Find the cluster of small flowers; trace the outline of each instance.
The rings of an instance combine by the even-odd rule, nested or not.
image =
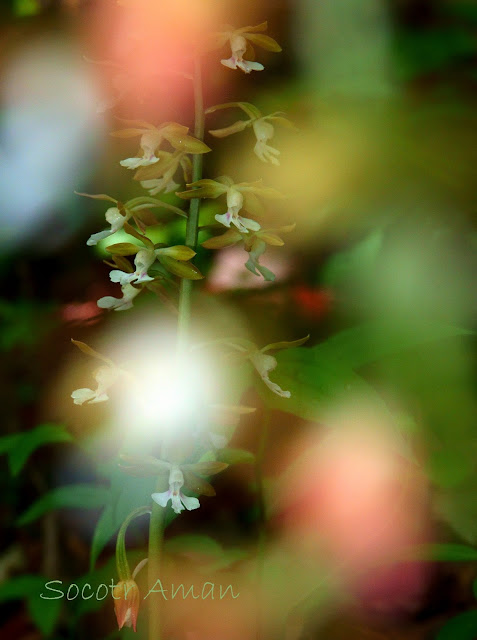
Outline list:
[[[210,149],[204,142],[190,135],[188,127],[174,122],[167,122],[158,126],[142,120],[121,120],[126,127],[111,134],[119,138],[139,138],[139,152],[119,162],[124,168],[135,171],[134,177],[150,195],[134,198],[124,203],[106,194],[79,194],[112,203],[104,215],[110,228],[91,235],[86,244],[92,246],[122,230],[140,243],[120,242],[106,247],[112,258],[105,263],[111,266],[110,280],[121,285],[122,298],[107,296],[97,300],[98,307],[118,311],[130,309],[136,296],[146,288],[165,298],[164,284],[172,276],[189,279],[199,279],[203,277],[198,268],[189,261],[196,255],[192,248],[184,245],[166,246],[153,243],[147,235],[147,227],[158,223],[150,209],[162,209],[184,217],[181,209],[155,198],[158,194],[175,192],[183,200],[226,197],[227,212],[215,216],[216,221],[227,228],[224,234],[207,239],[201,246],[210,249],[218,249],[242,242],[248,255],[246,269],[268,281],[274,281],[275,275],[259,262],[267,246],[282,246],[284,242],[279,234],[293,231],[295,224],[264,229],[258,221],[265,213],[262,201],[284,198],[277,190],[263,185],[261,180],[237,183],[228,176],[191,181],[192,168],[191,155],[208,153]],[[215,460],[190,464],[148,457],[135,457],[123,455],[120,466],[123,472],[135,476],[156,476],[164,479],[165,490],[152,493],[152,500],[164,508],[170,503],[175,514],[200,508],[199,498],[184,494],[183,488],[199,495],[214,496],[216,491],[202,476],[211,476],[224,470],[229,465]],[[263,162],[279,165],[279,151],[268,143],[274,136],[276,124],[294,128],[293,124],[279,111],[264,116],[254,105],[244,102],[231,102],[210,107],[205,113],[209,114],[229,108],[239,108],[248,117],[227,127],[208,131],[213,137],[222,138],[251,128],[255,136],[254,154]],[[231,57],[220,60],[223,66],[247,73],[264,70],[263,65],[255,61],[254,44],[274,53],[282,50],[274,39],[262,33],[268,28],[266,22],[237,29],[228,25],[213,37],[212,49],[230,45]],[[271,392],[283,398],[289,398],[291,394],[269,378],[278,361],[268,351],[297,347],[307,340],[308,336],[300,340],[274,343],[261,348],[242,338],[232,338],[216,341],[225,347],[237,363],[248,362]],[[96,383],[96,389],[80,388],[72,392],[71,396],[77,405],[107,402],[109,389],[124,376],[140,392],[140,385],[125,368],[83,343],[72,340],[76,347],[103,364],[92,373]],[[134,579],[138,567],[131,578],[128,570],[122,575],[115,594],[115,608],[119,626],[133,626],[135,631],[139,602],[139,592]],[[227,437],[207,429],[208,442],[216,449],[226,447]],[[250,407],[231,407],[215,405],[223,412],[236,416],[256,410]],[[176,180],[181,172],[187,189],[177,192],[180,186]],[[213,423],[214,407],[207,407],[207,413]],[[134,267],[128,259],[134,255]]]

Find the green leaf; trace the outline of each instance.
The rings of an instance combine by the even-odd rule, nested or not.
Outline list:
[[[34,596],[33,595],[28,598],[27,604],[28,610],[33,621],[39,630],[42,632],[43,636],[47,637],[51,635],[55,628],[61,611],[62,603],[62,599],[47,600],[40,598],[39,593]]]
[[[452,618],[442,627],[436,636],[436,640],[474,640],[477,636],[477,611],[468,611]]]
[[[120,525],[114,517],[114,510],[112,504],[107,504],[102,513],[96,525],[91,546],[90,557],[90,572],[94,569],[97,559],[104,548],[109,541],[118,530]]]
[[[189,262],[182,262],[170,257],[171,256],[160,254],[158,257],[160,262],[169,272],[182,278],[194,280],[198,280],[204,277],[196,266]]]
[[[114,255],[127,256],[136,254],[140,249],[137,245],[130,243],[124,242],[126,243],[119,243],[112,245],[106,246],[106,251]]]
[[[28,508],[17,521],[17,525],[21,526],[32,522],[51,510],[62,508],[87,509],[97,509],[107,503],[110,493],[107,489],[91,484],[75,484],[56,488],[44,495]]]
[[[11,434],[13,435],[8,435],[0,438],[0,454],[10,453],[10,450],[14,448],[19,439],[21,439],[21,434]]]
[[[237,449],[227,448],[219,451],[217,456],[219,460],[226,463],[230,465],[237,464],[255,464],[255,458],[254,454],[248,451],[241,449]]]
[[[46,424],[40,425],[29,431],[22,433],[5,436],[0,439],[0,454],[5,453],[8,455],[8,459],[11,475],[16,476],[21,471],[31,454],[38,448],[43,445],[61,442],[70,442],[74,439],[65,429],[63,425]]]
[[[477,549],[466,545],[456,544],[427,544],[412,549],[412,555],[425,560],[436,562],[473,562],[477,561]]]
[[[116,533],[128,514],[139,505],[149,504],[158,478],[137,478],[128,476],[123,473],[115,466],[110,473],[111,481],[111,489],[107,492],[106,507],[100,517],[96,526],[91,549],[90,560],[90,569],[94,567],[98,557],[106,545]]]
[[[336,253],[328,260],[322,274],[322,283],[326,286],[334,288],[339,287],[343,282],[354,278],[356,273],[366,273],[376,269],[377,261],[382,248],[384,237],[383,229],[377,229],[373,231],[362,240],[357,242],[353,247]]]
[[[318,361],[323,358],[327,357],[335,359],[351,369],[357,369],[367,364],[423,344],[452,337],[474,335],[473,331],[463,328],[450,325],[431,323],[422,324],[412,327],[395,327],[378,322],[371,322],[360,326],[340,332],[326,341],[310,349],[315,355]]]
[[[187,554],[194,553],[202,555],[219,556],[222,554],[222,548],[220,544],[208,536],[204,535],[184,534],[166,541],[165,546],[166,551],[173,553]]]
[[[36,575],[22,575],[7,581],[0,585],[0,602],[19,599],[26,600],[28,609],[32,620],[44,636],[49,636],[53,631],[58,620],[62,604],[62,600],[46,600],[41,598],[40,595],[44,590],[45,585],[48,579],[42,576]]]
[[[36,427],[30,431],[20,434],[15,446],[9,451],[8,455],[10,470],[13,476],[16,476],[22,469],[29,457],[35,450],[43,445],[62,442],[69,442],[73,441],[72,435],[66,431],[64,425],[44,424]]]
[[[39,595],[47,580],[41,576],[37,575],[22,575],[9,580],[0,584],[0,602],[8,601],[9,600],[22,599],[30,596],[31,595]]]
[[[276,368],[270,372],[270,379],[278,384],[283,389],[291,392],[291,398],[283,398],[273,393],[267,389],[259,377],[255,375],[255,386],[269,407],[296,415],[306,420],[315,420],[320,411],[332,401],[342,401],[359,399],[377,407],[383,412],[387,412],[386,405],[371,385],[351,369],[340,364],[338,360],[328,357],[316,358],[314,349],[302,348],[296,348],[280,352],[275,356],[278,364]]]

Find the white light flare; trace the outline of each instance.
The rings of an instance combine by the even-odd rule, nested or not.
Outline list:
[[[138,356],[122,365],[127,372],[125,392],[119,397],[116,406],[118,423],[125,424],[127,431],[135,433],[139,439],[150,439],[155,433],[159,437],[190,435],[194,432],[203,429],[207,406],[211,404],[213,380],[210,364],[195,353],[178,357],[175,348],[175,339],[171,339],[169,348],[151,349],[144,356],[144,349],[137,349]]]

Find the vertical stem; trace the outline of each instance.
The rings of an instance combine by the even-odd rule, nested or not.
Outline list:
[[[181,284],[179,300],[178,341],[178,352],[183,351],[187,342],[187,338],[190,322],[191,296],[192,288],[192,280],[182,279]],[[204,114],[202,82],[200,57],[196,55],[194,63],[193,88],[194,96],[195,120],[194,136],[200,140],[203,140],[204,134]],[[194,197],[190,202],[189,214],[186,226],[186,230],[185,245],[195,250],[197,245],[200,199]],[[192,180],[195,181],[202,179],[202,174],[203,158],[202,154],[193,154],[193,161]]]
[[[153,588],[160,576],[165,514],[165,509],[153,501],[149,532],[148,565],[148,579],[149,591]],[[161,636],[161,601],[152,594],[149,597],[149,640],[160,640]]]
[[[265,410],[259,444],[256,458],[255,471],[255,475],[257,490],[257,498],[259,513],[259,534],[257,554],[257,638],[259,639],[263,636],[262,621],[263,597],[263,576],[266,535],[265,529],[266,525],[265,499],[264,495],[263,472],[263,462],[268,441],[269,435],[271,416],[271,411],[267,407]]]
[[[149,533],[149,548],[148,552],[149,562],[148,577],[149,589],[153,588],[160,575],[163,536],[164,530],[165,509],[153,501]],[[190,322],[192,280],[182,279],[180,288],[177,348],[178,356],[184,351],[187,345]],[[194,136],[203,141],[204,133],[204,114],[201,69],[200,57],[196,55],[194,62],[193,86],[195,118]],[[195,250],[197,244],[200,200],[194,197],[190,202],[189,214],[187,218],[185,244]],[[160,602],[151,595],[149,621],[149,640],[161,640],[161,625]],[[202,179],[203,154],[193,154],[192,180],[196,181]]]

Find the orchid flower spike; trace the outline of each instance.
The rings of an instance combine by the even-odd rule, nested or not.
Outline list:
[[[101,360],[105,364],[97,369],[93,374],[97,384],[96,389],[82,388],[73,391],[71,395],[75,404],[80,405],[87,403],[89,404],[103,402],[109,399],[107,393],[110,387],[115,383],[119,376],[125,373],[110,359],[94,350],[86,344],[72,339],[73,344],[84,353],[97,359]]]
[[[120,270],[112,270],[110,273],[110,278],[112,282],[119,283],[122,285],[133,283],[138,284],[145,282],[149,282],[154,280],[154,278],[148,275],[148,270],[156,260],[156,252],[152,249],[140,249],[136,254],[134,262],[136,269],[133,273],[128,274]],[[140,292],[135,289],[138,293]]]
[[[182,151],[186,153],[201,154],[210,151],[210,148],[201,141],[187,134],[190,128],[173,122],[167,122],[157,127],[147,122],[140,120],[123,120],[124,123],[130,125],[130,128],[112,132],[111,135],[116,137],[123,138],[140,137],[140,152],[143,154],[120,161],[121,166],[131,169],[136,169],[157,163],[160,159],[158,150],[165,139],[174,149]]]
[[[240,120],[229,126],[221,129],[210,130],[209,133],[215,137],[222,138],[244,130],[249,127],[252,127],[256,138],[256,143],[254,147],[254,151],[258,158],[264,162],[270,162],[277,166],[280,164],[277,156],[280,155],[280,151],[267,144],[269,140],[273,138],[275,131],[272,122],[279,123],[289,128],[296,130],[292,122],[286,118],[279,112],[275,112],[266,116],[262,116],[261,112],[251,103],[241,102],[233,102],[216,105],[207,109],[205,113],[212,113],[218,110],[229,108],[240,108],[248,116],[248,120]]]
[[[237,29],[229,25],[224,26],[223,30],[216,35],[216,46],[221,47],[228,41],[231,49],[231,57],[227,59],[222,59],[221,64],[231,69],[239,69],[246,73],[253,71],[260,71],[264,69],[263,65],[254,61],[255,53],[253,45],[257,45],[267,50],[279,53],[282,49],[274,39],[259,32],[267,31],[267,21],[255,26],[249,26]]]
[[[182,493],[181,489],[184,484],[184,476],[179,466],[174,464],[170,464],[169,484],[169,488],[166,492],[152,494],[152,499],[158,504],[165,508],[170,499],[173,511],[177,514],[179,514],[185,509],[189,510],[194,510],[200,507],[199,501],[197,498],[186,496]]]
[[[263,214],[263,208],[257,196],[276,199],[285,197],[274,189],[262,186],[261,180],[251,183],[234,183],[232,179],[227,176],[222,176],[214,180],[205,179],[187,184],[188,190],[176,194],[183,199],[200,198],[216,198],[226,193],[227,205],[227,210],[225,214],[215,216],[216,220],[228,228],[233,224],[240,232],[245,234],[250,231],[257,231],[261,228],[259,223],[252,219],[243,217],[238,213],[243,209],[255,215],[259,216]]]
[[[110,296],[101,297],[97,302],[97,307],[105,309],[111,309],[115,311],[123,311],[132,308],[133,304],[132,301],[141,291],[141,289],[135,288],[130,282],[122,285],[121,289],[123,294],[122,298],[117,298]]]

